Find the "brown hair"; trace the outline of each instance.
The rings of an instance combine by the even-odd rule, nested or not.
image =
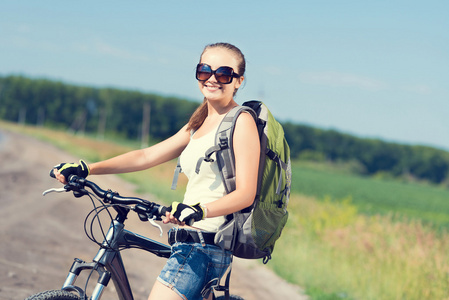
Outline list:
[[[213,43],[215,44],[210,44],[205,47],[200,57],[200,61],[201,63],[201,58],[204,53],[209,49],[214,48],[223,48],[231,51],[235,54],[239,61],[237,73],[241,76],[243,76],[245,72],[246,68],[246,61],[244,56],[240,49],[233,45],[228,43]],[[192,115],[187,126],[187,130],[197,130],[203,123],[207,116],[208,112],[207,104],[206,102],[206,98],[204,98],[203,102],[195,111]],[[237,88],[234,92],[234,96],[237,92]]]

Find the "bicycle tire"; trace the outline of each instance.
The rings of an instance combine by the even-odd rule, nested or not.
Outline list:
[[[230,295],[230,296],[229,300],[245,300],[241,297],[236,295]],[[220,296],[215,299],[217,300],[225,300],[225,296]]]
[[[72,293],[68,291],[58,290],[48,290],[50,291],[46,291],[38,293],[27,298],[24,300],[80,300],[80,297],[76,294]]]

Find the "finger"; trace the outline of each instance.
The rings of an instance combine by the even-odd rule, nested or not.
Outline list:
[[[165,222],[166,225],[168,223],[177,224],[176,220],[167,219],[163,221]]]
[[[55,174],[55,178],[59,181],[64,184],[68,184],[67,183],[65,176],[60,173],[59,170],[55,169],[54,174]]]
[[[171,222],[170,219],[171,214],[170,213],[169,211],[166,211],[165,219],[163,220],[163,224],[167,224]]]
[[[178,224],[178,220],[169,212],[167,210],[166,215],[165,224],[169,223]]]

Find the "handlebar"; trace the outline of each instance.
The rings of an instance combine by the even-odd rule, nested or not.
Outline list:
[[[72,174],[69,178],[68,183],[64,187],[64,191],[73,191],[75,197],[80,197],[88,194],[89,192],[84,188],[88,188],[105,203],[125,205],[127,206],[134,205],[131,209],[140,215],[144,215],[151,219],[154,217],[161,221],[161,217],[166,215],[166,212],[171,210],[169,208],[147,200],[135,197],[123,197],[111,190],[103,190],[95,183],[86,179]],[[50,190],[46,192],[53,191],[54,190]]]

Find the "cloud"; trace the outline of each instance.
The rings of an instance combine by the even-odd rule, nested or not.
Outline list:
[[[299,74],[299,80],[304,83],[311,84],[322,85],[334,87],[355,87],[366,90],[371,90],[373,91],[385,89],[387,85],[385,83],[378,80],[354,74],[344,73],[332,71],[325,71],[323,72],[304,72]]]
[[[376,91],[390,89],[388,90],[424,95],[432,94],[432,89],[429,85],[420,83],[403,85],[396,85],[390,82],[389,84],[379,80],[354,74],[332,71],[324,71],[322,72],[304,72],[299,74],[298,78],[302,83],[334,87],[345,87],[358,88],[363,90]]]

